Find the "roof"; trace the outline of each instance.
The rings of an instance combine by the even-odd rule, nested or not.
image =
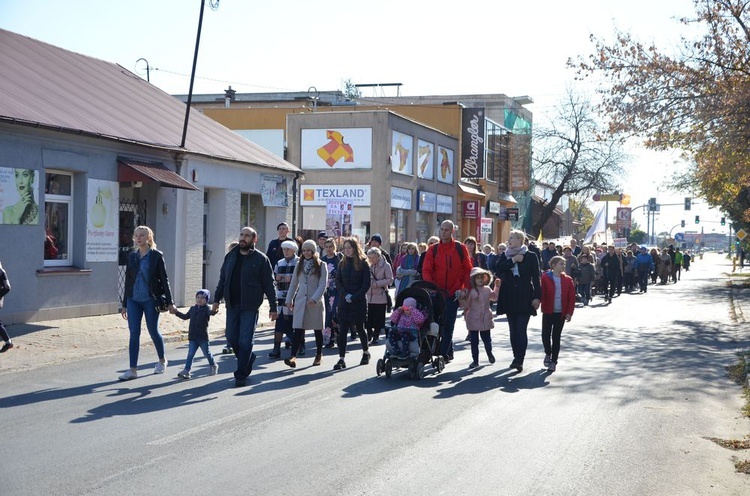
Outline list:
[[[197,111],[191,112],[185,148],[180,148],[186,107],[184,103],[166,93],[119,65],[76,53],[0,28],[0,107],[0,122],[46,128],[65,133],[81,134],[109,140],[122,141],[159,149],[272,168],[280,171],[301,172],[299,168],[226,128]]]

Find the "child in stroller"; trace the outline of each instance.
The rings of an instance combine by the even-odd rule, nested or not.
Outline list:
[[[417,302],[415,298],[409,297],[404,299],[402,306],[395,309],[390,316],[390,321],[394,325],[390,331],[388,337],[389,351],[390,355],[402,358],[409,358],[411,343],[417,341],[419,330],[426,320],[428,316],[425,312],[417,308]],[[416,347],[416,353],[420,352],[418,344]]]

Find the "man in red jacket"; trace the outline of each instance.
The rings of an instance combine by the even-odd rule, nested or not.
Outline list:
[[[453,237],[455,226],[452,221],[448,220],[441,223],[439,234],[440,242],[426,250],[422,273],[422,279],[434,283],[437,287],[447,292],[446,302],[443,319],[440,353],[447,361],[453,360],[453,344],[452,340],[458,307],[456,292],[468,287],[470,274],[473,264],[465,245],[457,241]]]

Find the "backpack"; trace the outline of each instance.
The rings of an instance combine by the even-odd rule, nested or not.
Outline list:
[[[462,247],[462,243],[458,241],[454,241],[456,250],[458,253],[460,261],[463,262],[464,254],[463,250],[461,249]],[[433,260],[437,255],[439,243],[435,243],[431,249],[432,250]]]

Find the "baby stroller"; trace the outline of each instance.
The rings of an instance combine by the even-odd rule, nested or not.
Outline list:
[[[424,281],[417,281],[413,285],[399,293],[396,298],[395,307],[401,307],[405,299],[411,297],[417,301],[417,308],[427,313],[427,318],[418,331],[417,339],[411,342],[408,356],[394,356],[390,347],[389,340],[386,340],[386,352],[383,358],[379,359],[376,364],[376,372],[378,377],[384,373],[386,377],[390,377],[394,369],[407,368],[412,379],[423,379],[426,365],[431,365],[438,373],[442,372],[445,366],[444,358],[439,354],[441,334],[440,325],[445,305],[443,292],[430,282]],[[386,333],[398,332],[395,325],[387,326]]]

